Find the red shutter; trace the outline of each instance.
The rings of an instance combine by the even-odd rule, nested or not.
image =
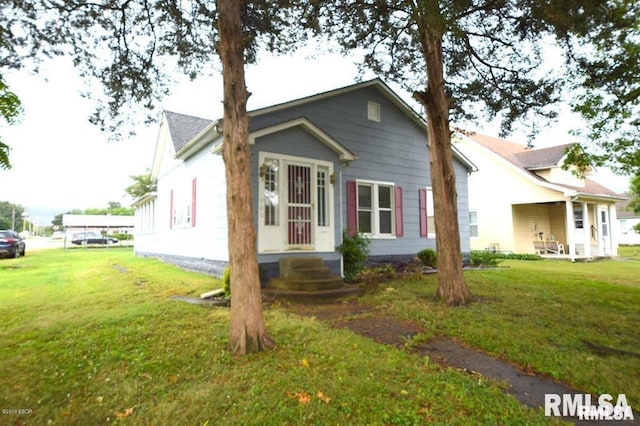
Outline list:
[[[426,189],[422,188],[419,191],[419,213],[420,235],[422,237],[427,237],[428,230],[427,229],[427,204]]]
[[[402,188],[399,186],[395,186],[395,233],[397,237],[401,237],[404,235],[403,224],[403,215],[402,192]]]
[[[192,188],[191,217],[191,226],[194,227],[196,226],[196,188],[197,178],[192,179]]]
[[[173,210],[173,206],[174,202],[173,198],[174,198],[173,190],[171,190],[170,193],[170,214],[169,229],[172,229],[173,227],[173,216],[174,218]]]
[[[357,234],[358,227],[357,220],[357,187],[355,181],[347,181],[347,231],[349,236],[353,236]]]

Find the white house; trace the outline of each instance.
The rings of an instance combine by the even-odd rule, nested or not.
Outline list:
[[[619,231],[619,243],[629,245],[640,245],[640,234],[633,228],[639,224],[640,224],[640,215],[629,209],[628,206],[630,199],[616,202],[616,207]],[[627,194],[628,197],[631,197]]]
[[[454,138],[454,145],[478,166],[479,171],[469,177],[469,208],[471,232],[471,249],[476,250],[488,249],[520,253],[536,253],[540,242],[549,242],[558,247],[570,258],[617,255],[618,241],[615,230],[616,216],[615,203],[625,198],[588,177],[580,178],[562,167],[568,144],[540,149],[530,149],[523,145],[472,132],[459,131]]]

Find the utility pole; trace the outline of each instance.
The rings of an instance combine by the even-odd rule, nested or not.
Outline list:
[[[15,217],[16,211],[15,206],[12,206],[12,215],[11,230],[14,230],[15,232]]]

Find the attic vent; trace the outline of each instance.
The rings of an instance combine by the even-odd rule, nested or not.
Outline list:
[[[380,104],[375,102],[369,101],[368,104],[368,119],[372,121],[379,122],[381,121],[381,109]]]

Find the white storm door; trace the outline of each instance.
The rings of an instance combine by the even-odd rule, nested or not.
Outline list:
[[[311,165],[294,163],[287,163],[287,207],[286,211],[287,233],[287,244],[290,249],[309,249],[313,248],[314,211],[314,203],[312,173],[313,169]]]

